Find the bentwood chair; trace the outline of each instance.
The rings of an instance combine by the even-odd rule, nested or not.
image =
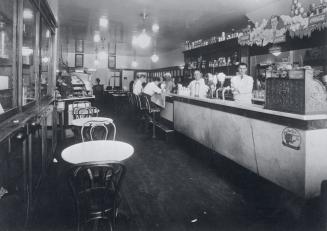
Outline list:
[[[126,169],[124,165],[120,163],[87,163],[74,166],[69,176],[69,181],[73,194],[75,200],[77,216],[77,230],[84,230],[90,227],[96,230],[106,227],[106,230],[114,230],[119,206],[121,199],[119,192],[124,174],[125,176]]]
[[[88,101],[74,101],[72,105],[72,109],[73,119],[76,119],[76,115],[79,109],[84,108],[86,108],[91,107],[91,103]]]
[[[116,131],[116,127],[112,120],[108,118],[108,119],[102,121],[96,120],[92,120],[92,118],[90,118],[90,120],[83,124],[83,125],[81,129],[81,134],[82,142],[84,142],[90,140],[105,140],[109,139],[109,129],[107,128],[112,127],[113,129],[113,134],[111,139],[115,141]]]
[[[98,116],[98,114],[99,110],[95,107],[86,107],[84,108],[77,108],[75,111],[74,115],[74,119],[85,118],[91,117]]]
[[[152,138],[156,138],[156,134],[155,130],[156,126],[156,113],[159,113],[161,109],[155,106],[151,105],[150,100],[151,100],[150,96],[146,95],[147,94],[142,94],[141,97],[141,102],[144,102],[146,109],[147,112],[150,118],[152,117]]]

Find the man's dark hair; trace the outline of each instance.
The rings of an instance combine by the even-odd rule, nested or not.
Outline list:
[[[248,67],[248,65],[246,63],[242,62],[240,64],[239,62],[238,68],[241,66],[246,66],[247,69]]]
[[[146,78],[146,75],[142,74],[138,77],[141,78]]]

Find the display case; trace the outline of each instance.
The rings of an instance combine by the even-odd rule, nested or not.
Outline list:
[[[318,78],[314,78],[313,73],[313,69],[301,69],[293,73],[287,78],[268,78],[266,81],[266,97],[265,108],[268,109],[299,114],[312,114],[327,113],[327,93],[325,83]]]
[[[16,78],[16,71],[14,63],[16,63],[15,48],[14,48],[16,41],[15,24],[17,17],[15,3],[15,1],[9,0],[1,0],[0,15],[0,114],[2,114],[17,106],[17,100],[16,93],[17,95]]]

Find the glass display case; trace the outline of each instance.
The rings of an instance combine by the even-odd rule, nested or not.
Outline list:
[[[13,25],[14,17],[14,1],[10,0],[2,0],[0,6],[0,114],[4,113],[15,106],[14,99],[13,73],[14,71],[13,43],[14,39],[14,23]]]
[[[48,86],[50,82],[50,77],[51,73],[50,66],[52,58],[52,51],[51,42],[52,38],[50,30],[46,24],[44,19],[42,17],[41,20],[41,30],[40,35],[41,33],[40,46],[40,68],[41,66],[40,73],[40,93],[41,97],[46,96],[48,93]]]
[[[36,91],[35,87],[36,85],[35,80],[35,76],[34,72],[36,63],[35,62],[34,55],[37,55],[36,48],[36,11],[33,5],[28,1],[24,1],[23,6],[23,36],[22,59],[22,64],[23,94],[22,92],[23,99],[22,104],[25,105],[31,102],[36,100]]]

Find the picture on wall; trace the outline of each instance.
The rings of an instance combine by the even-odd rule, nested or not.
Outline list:
[[[84,41],[82,40],[75,40],[75,53],[83,53],[84,51]]]
[[[109,54],[113,54],[112,55],[116,54],[116,43],[108,43],[108,48]]]
[[[109,56],[108,61],[108,67],[111,68],[116,68],[116,57],[114,56]]]
[[[75,67],[83,67],[83,54],[75,54]]]

